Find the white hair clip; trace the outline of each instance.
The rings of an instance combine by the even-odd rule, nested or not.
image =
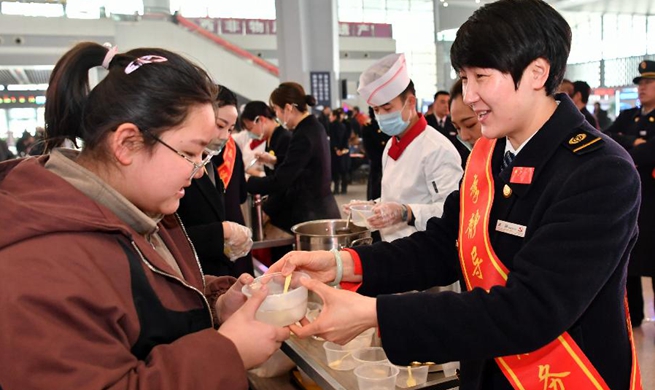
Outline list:
[[[145,55],[147,56],[142,56],[134,60],[127,65],[125,69],[125,74],[130,74],[142,66],[146,64],[153,63],[157,63],[164,62],[168,61],[167,58],[161,56],[155,55]]]

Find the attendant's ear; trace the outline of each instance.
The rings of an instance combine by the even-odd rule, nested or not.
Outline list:
[[[544,88],[549,76],[550,72],[550,63],[545,59],[540,57],[535,60],[527,67],[526,71],[529,72],[528,83],[529,81],[533,89],[538,90]]]
[[[108,141],[109,151],[121,165],[127,166],[132,163],[135,153],[141,149],[143,145],[143,135],[137,126],[131,123],[122,123],[115,131],[110,133]]]

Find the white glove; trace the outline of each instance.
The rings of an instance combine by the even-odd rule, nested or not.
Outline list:
[[[241,257],[245,256],[250,250],[253,244],[252,235],[252,231],[247,227],[234,222],[226,221],[223,222],[224,238],[224,254],[232,261],[234,261]]]
[[[374,206],[375,202],[371,200],[370,201],[364,200],[350,200],[350,202],[346,204],[345,203],[342,207],[343,212],[347,213],[348,215],[351,211],[351,206],[369,204]]]
[[[274,167],[277,162],[277,157],[273,154],[270,152],[266,153],[256,153],[255,156],[259,162],[270,167],[270,168]]]
[[[388,227],[402,222],[402,215],[403,207],[401,204],[394,202],[386,202],[375,205],[372,210],[374,214],[373,216],[369,217],[367,221],[372,228],[379,229]]]

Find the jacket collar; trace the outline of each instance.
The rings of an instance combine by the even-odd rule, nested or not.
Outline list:
[[[534,168],[532,182],[536,181],[551,157],[569,134],[572,130],[583,126],[585,118],[566,94],[557,94],[554,98],[560,102],[554,113],[517,155],[511,166],[501,172],[498,176],[499,180],[510,187],[513,193],[520,197],[525,195],[530,189],[530,184],[510,183],[513,168],[518,167]],[[492,159],[493,171],[497,173],[500,169],[505,148],[506,138],[497,142]]]
[[[418,121],[409,129],[406,132],[400,140],[396,137],[392,137],[392,143],[388,151],[388,155],[394,160],[398,160],[405,150],[412,142],[416,138],[427,128],[427,122],[424,116],[420,113],[418,115],[419,117]]]

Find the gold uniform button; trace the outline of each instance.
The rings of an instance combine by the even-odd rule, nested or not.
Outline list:
[[[638,122],[639,121],[639,117],[635,117],[634,122]]]
[[[383,141],[381,143],[382,147],[383,146],[387,143]]]
[[[655,122],[655,118],[651,117],[649,117],[649,122]]]
[[[512,190],[506,183],[503,188],[503,195],[505,198],[509,198],[512,194]]]

